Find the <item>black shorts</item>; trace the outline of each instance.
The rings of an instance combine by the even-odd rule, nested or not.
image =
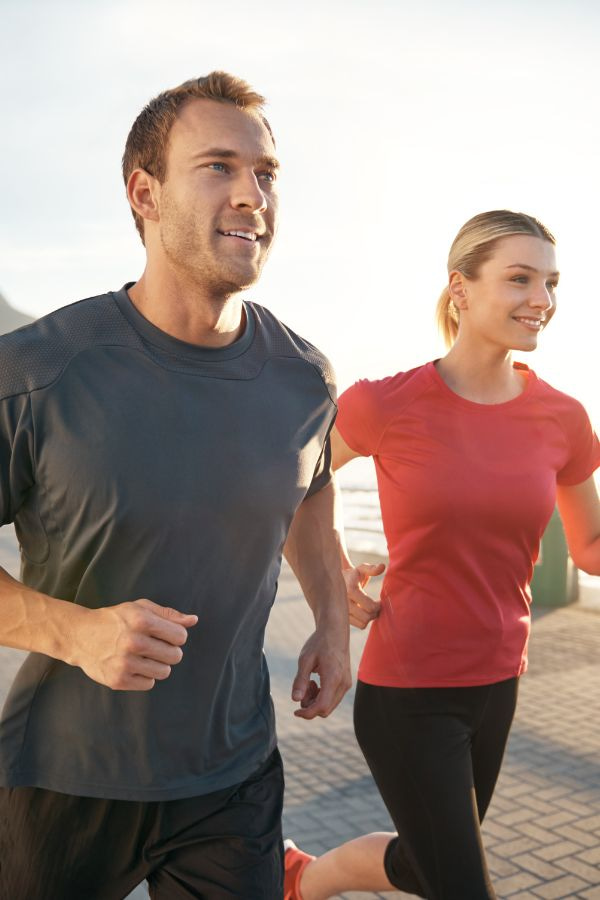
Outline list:
[[[280,900],[283,894],[283,851],[281,831],[281,815],[283,800],[283,768],[278,750],[245,782],[207,795],[171,801],[139,802],[78,797],[30,787],[0,788],[0,900],[121,900],[142,881],[147,878],[151,897],[157,900],[242,898],[246,900]]]

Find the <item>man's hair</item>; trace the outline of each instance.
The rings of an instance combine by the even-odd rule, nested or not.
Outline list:
[[[134,122],[127,138],[122,161],[122,172],[126,186],[132,172],[138,168],[144,169],[162,184],[166,177],[166,153],[170,131],[184,105],[193,99],[205,99],[232,104],[241,109],[255,111],[273,138],[270,126],[263,112],[265,98],[254,90],[246,81],[228,73],[220,71],[214,71],[205,76],[189,80],[156,96],[143,109]],[[144,220],[132,209],[136,227],[144,244]]]

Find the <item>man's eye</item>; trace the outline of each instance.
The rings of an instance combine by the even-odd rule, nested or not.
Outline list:
[[[267,181],[268,183],[273,184],[276,182],[277,178],[276,171],[268,170],[263,172],[259,173],[259,177],[263,180]]]
[[[208,164],[208,168],[221,172],[227,172],[227,167],[224,163],[220,162],[213,162]]]

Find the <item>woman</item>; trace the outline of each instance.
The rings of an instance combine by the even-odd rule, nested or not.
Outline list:
[[[504,210],[477,215],[463,226],[452,245],[448,262],[449,282],[438,303],[438,319],[450,348],[444,359],[377,381],[360,381],[342,395],[332,445],[335,469],[360,455],[374,457],[390,561],[379,603],[369,599],[362,589],[375,569],[344,560],[351,621],[360,628],[373,621],[359,669],[354,712],[357,738],[398,832],[363,836],[314,859],[291,845],[286,852],[286,900],[320,900],[348,890],[401,890],[433,900],[487,900],[494,897],[479,830],[494,790],[515,707],[519,676],[526,670],[530,612],[529,586],[542,535],[557,499],[574,564],[592,574],[600,574],[600,509],[592,473],[600,463],[600,446],[581,404],[538,379],[527,366],[511,362],[511,350],[532,351],[554,312],[558,276],[553,235],[535,218]]]

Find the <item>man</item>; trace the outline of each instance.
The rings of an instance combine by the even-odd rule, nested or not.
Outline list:
[[[24,584],[0,574],[0,643],[33,651],[18,675],[6,704],[0,735],[0,897],[12,900],[117,900],[147,877],[153,898],[193,897],[275,900],[282,893],[282,777],[262,645],[284,545],[315,615],[316,629],[303,648],[292,692],[302,718],[329,715],[349,686],[347,611],[335,530],[328,436],[336,408],[328,366],[321,354],[258,305],[243,302],[240,293],[258,279],[277,226],[277,162],[272,134],[262,112],[263,99],[239,78],[216,72],[159,95],[141,112],[128,137],[123,163],[128,199],[148,256],[145,271],[136,284],[68,306],[3,339],[0,417],[1,521],[14,521],[22,550]]]

